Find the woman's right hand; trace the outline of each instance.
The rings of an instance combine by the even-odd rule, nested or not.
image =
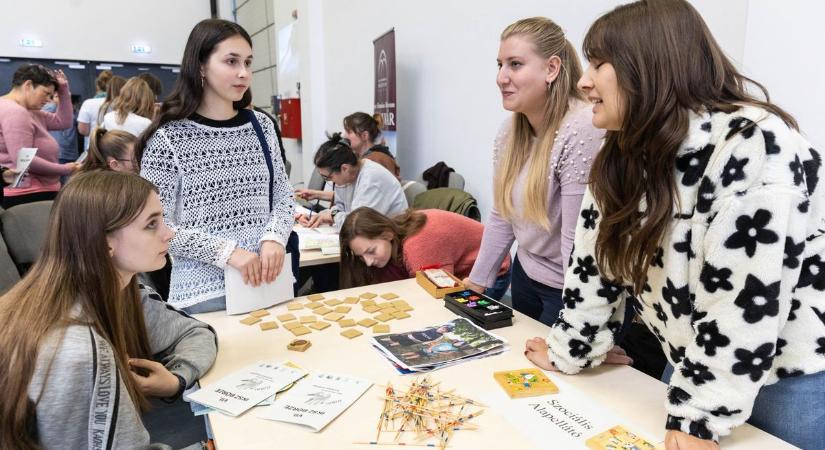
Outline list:
[[[462,280],[462,283],[466,289],[469,289],[477,292],[482,294],[484,293],[486,289],[485,287],[472,282],[469,278],[470,277],[467,277]]]
[[[67,162],[69,163],[64,163],[63,166],[68,168],[70,170],[70,174],[74,173],[80,168],[81,164],[74,162]]]
[[[238,246],[232,253],[227,263],[232,267],[238,270],[242,275],[245,284],[256,287],[260,285],[261,281],[261,261],[258,254],[248,251]]]
[[[311,189],[306,189],[302,188],[300,189],[296,189],[295,192],[296,196],[302,199],[307,200],[312,200],[319,199],[322,191]]]
[[[8,185],[12,184],[19,173],[19,172],[13,169],[7,168],[2,173],[3,182],[7,185]]]

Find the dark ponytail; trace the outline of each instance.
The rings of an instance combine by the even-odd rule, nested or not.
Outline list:
[[[346,141],[342,137],[340,133],[334,133],[332,136],[328,135],[328,140],[320,146],[315,155],[314,160],[316,167],[328,169],[332,172],[338,171],[343,164],[357,165],[359,160],[358,157]]]

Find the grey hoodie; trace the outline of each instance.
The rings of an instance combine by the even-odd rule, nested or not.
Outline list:
[[[29,389],[29,397],[36,405],[37,434],[40,444],[47,449],[81,448],[96,449],[165,449],[170,447],[160,444],[150,444],[148,434],[122,380],[123,374],[118,371],[111,345],[88,325],[73,325],[53,331],[45,340],[38,353],[37,363]],[[185,380],[187,387],[191,385],[210,368],[216,358],[217,342],[214,330],[206,324],[196,320],[166,303],[152,289],[141,286],[141,298],[149,341],[154,360],[161,362],[169,371]]]

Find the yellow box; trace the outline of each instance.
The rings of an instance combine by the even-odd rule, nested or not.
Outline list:
[[[446,273],[457,282],[457,286],[445,288],[439,288],[430,281],[422,271],[416,272],[416,280],[419,285],[433,297],[439,299],[443,298],[447,294],[464,290],[465,288],[459,279],[449,272]]]

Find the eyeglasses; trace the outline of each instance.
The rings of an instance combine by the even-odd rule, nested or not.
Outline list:
[[[320,169],[318,172],[322,179],[326,182],[332,181],[331,178],[334,173],[340,171],[340,167],[335,169],[331,170],[329,174],[324,174],[320,172]]]

